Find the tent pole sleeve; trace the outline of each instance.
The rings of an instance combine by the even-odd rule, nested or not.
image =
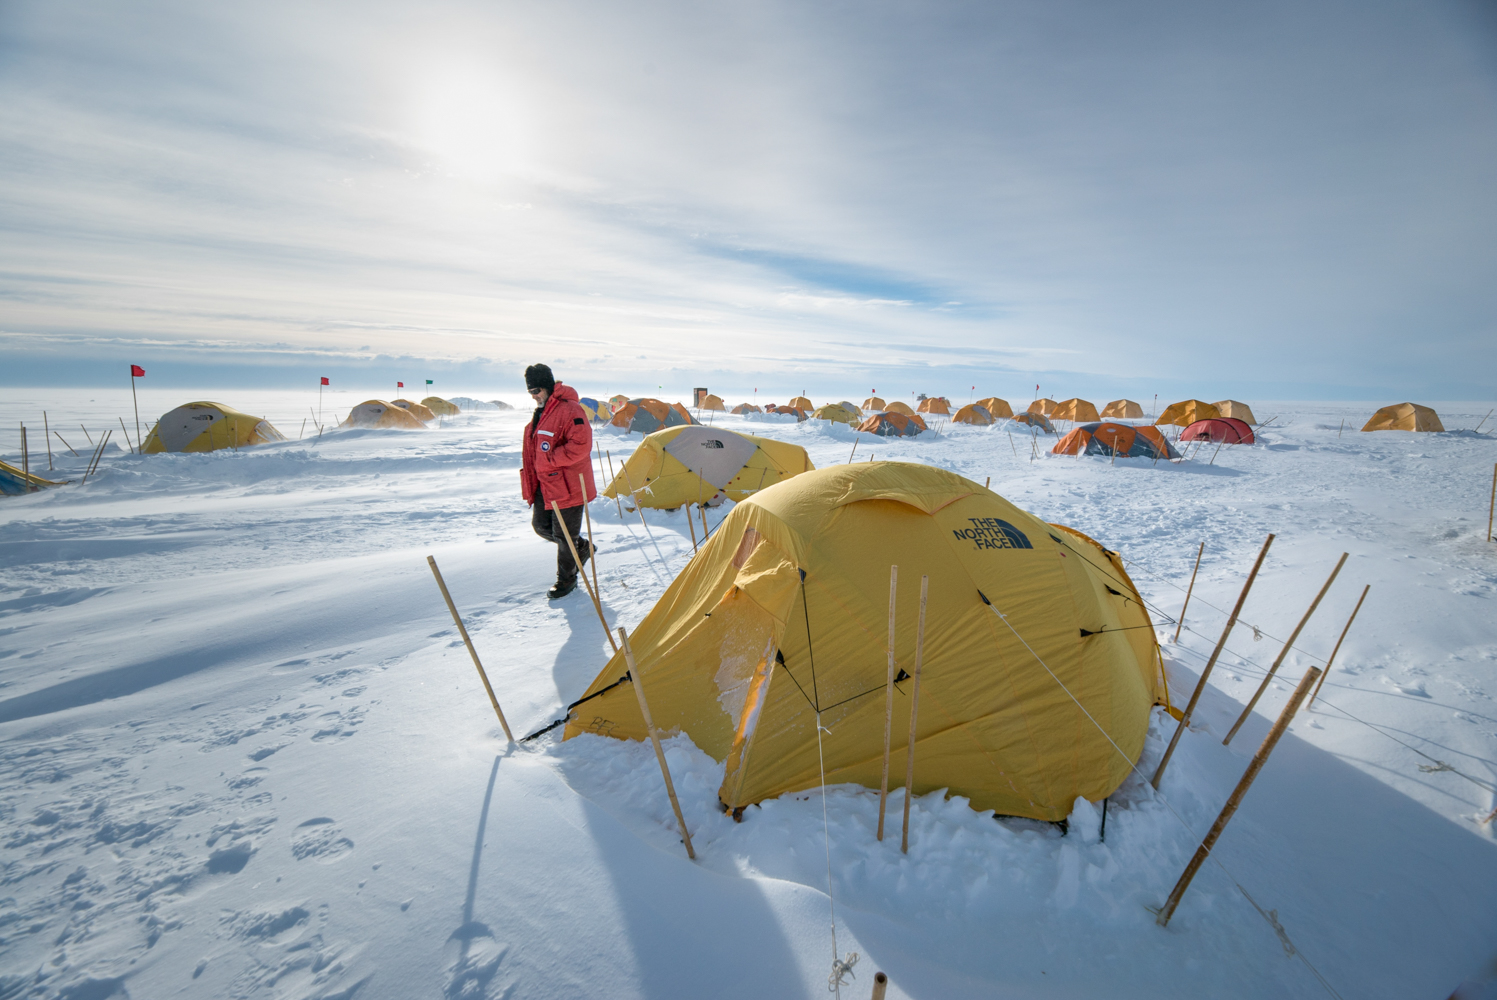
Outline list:
[[[1157,790],[1165,770],[1181,736],[1189,724],[1196,706],[1205,688],[1211,672],[1224,647],[1275,536],[1271,532],[1267,537],[1253,566],[1219,640],[1203,671],[1178,725],[1151,781],[1151,785]]]
[[[428,555],[428,562],[455,623],[475,665],[495,712],[509,742],[515,741],[490,682],[443,578],[433,557]]]

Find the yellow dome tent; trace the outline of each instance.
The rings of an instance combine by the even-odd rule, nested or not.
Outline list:
[[[993,423],[994,419],[987,409],[979,404],[970,404],[959,409],[952,418],[953,422],[957,422],[966,424],[989,425]]]
[[[1076,423],[1098,422],[1102,419],[1094,405],[1088,401],[1077,398],[1072,398],[1058,403],[1048,415],[1052,421],[1059,420],[1066,420]]]
[[[425,429],[425,425],[409,411],[392,403],[380,400],[368,400],[352,408],[347,417],[340,426],[350,428],[383,429]]]
[[[1174,403],[1167,407],[1154,422],[1157,425],[1170,425],[1187,426],[1199,420],[1217,418],[1222,416],[1214,405],[1193,399]]]
[[[657,728],[683,732],[726,769],[718,797],[729,810],[819,785],[817,710],[822,724],[826,782],[879,786],[883,750],[890,566],[898,565],[896,669],[912,672],[920,579],[929,576],[929,593],[915,753],[916,795],[947,787],[977,809],[1054,821],[1068,816],[1078,795],[1097,802],[1117,789],[1141,754],[1161,678],[1157,646],[1140,598],[1117,557],[1077,531],[1048,525],[967,479],[931,466],[886,462],[837,465],[795,477],[738,505],[636,628],[630,640],[638,671],[648,676],[649,706]],[[613,656],[569,714],[565,739],[592,732],[634,740],[647,736],[622,653]],[[894,726],[894,758],[904,759],[906,723]],[[895,718],[908,719],[907,686],[900,686]]]
[[[977,401],[976,405],[982,406],[995,420],[1013,417],[1013,410],[1007,401],[997,397],[989,397]]]
[[[214,402],[191,402],[165,413],[147,435],[140,451],[147,454],[170,452],[204,452],[227,448],[236,448],[287,440],[269,421]]]
[[[787,405],[789,407],[804,410],[809,412],[815,409],[815,408],[808,398],[803,396],[798,396],[791,399]]]
[[[745,402],[739,404],[732,409],[731,413],[740,415],[763,412],[761,408],[754,404]]]
[[[951,411],[947,400],[942,397],[930,397],[921,401],[917,408],[917,412],[935,415],[950,415]]]
[[[827,404],[815,410],[811,415],[818,419],[850,424],[860,421],[861,415],[850,411],[839,404]]]
[[[886,410],[886,402],[882,398],[875,396],[869,396],[863,403],[861,408],[863,411],[876,412],[880,412]]]
[[[1101,419],[1139,419],[1144,417],[1144,411],[1139,403],[1127,399],[1119,399],[1108,403],[1101,413]]]
[[[688,503],[705,502],[720,493],[738,502],[771,485],[815,468],[803,447],[786,442],[696,425],[674,427],[648,434],[602,494],[608,498],[632,496],[639,505],[652,508],[673,509]]]
[[[1366,431],[1391,430],[1399,430],[1425,432],[1443,432],[1445,429],[1437,413],[1431,408],[1417,404],[1405,402],[1380,408],[1361,430]]]
[[[1049,416],[1058,404],[1055,400],[1048,398],[1043,398],[1034,401],[1028,406],[1027,412]]]
[[[1221,417],[1238,419],[1250,424],[1258,424],[1248,404],[1232,400],[1222,400],[1213,404],[1217,409]]]
[[[725,411],[724,401],[718,395],[708,393],[705,397],[700,408],[713,411]]]
[[[394,406],[404,409],[412,414],[424,424],[436,419],[436,415],[431,409],[420,403],[404,399],[397,399],[391,401]]]
[[[916,411],[902,401],[897,400],[888,404],[884,409],[885,412],[898,413],[908,417],[916,415]]]
[[[420,404],[438,416],[454,416],[460,414],[461,410],[457,405],[441,397],[431,396],[422,400]]]

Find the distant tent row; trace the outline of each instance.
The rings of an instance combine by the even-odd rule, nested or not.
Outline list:
[[[738,502],[773,484],[815,468],[803,447],[796,444],[699,425],[673,427],[649,434],[623,465],[621,470],[602,494],[607,497],[628,497],[642,507],[673,509],[688,503],[706,503],[719,495]]]

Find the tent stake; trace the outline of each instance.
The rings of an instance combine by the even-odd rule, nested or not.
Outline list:
[[[703,525],[703,536],[702,543],[704,546],[710,533],[706,516],[706,509],[705,505],[700,505],[699,510]]]
[[[880,970],[875,973],[872,990],[871,1000],[885,1000],[888,981],[887,975]]]
[[[555,516],[562,529],[579,575],[581,576],[585,589],[591,599],[615,655],[619,647],[615,644],[598,598],[587,575],[585,568],[582,564],[574,542],[562,516],[558,501],[552,500],[551,505]]]
[[[631,496],[631,500],[636,503],[636,509],[641,518],[642,525],[648,534],[648,528],[643,511],[643,506],[632,486],[632,479],[628,475],[626,465],[621,465],[621,471],[626,481],[626,485]]]
[[[80,427],[83,431],[90,444],[90,448],[95,446],[95,442],[92,441],[91,435],[87,432],[86,428],[87,427],[80,423]]]
[[[1492,493],[1489,503],[1489,510],[1488,541],[1492,541],[1493,514],[1497,509],[1497,464],[1494,464]]]
[[[1307,709],[1313,706],[1314,701],[1330,670],[1341,645],[1347,634],[1371,586],[1366,584],[1363,591],[1358,600],[1350,617],[1336,643],[1328,660],[1322,676],[1310,698]]]
[[[80,457],[78,452],[69,445],[59,432],[51,432],[60,438],[59,439],[69,450],[76,457]]]
[[[515,741],[499,703],[473,644],[442,576],[433,557],[428,555],[428,562],[455,623],[475,665],[496,714],[509,742],[514,743]]]
[[[1166,926],[1193,878],[1210,853],[1212,848],[1281,737],[1310,689],[1321,674],[1319,668],[1309,667],[1294,693],[1263,742],[1210,830],[1193,856],[1158,915],[1156,923],[1160,926]]]
[[[590,555],[589,560],[592,564],[593,584],[595,593],[602,593],[598,581],[596,548],[593,542],[593,535],[590,516],[590,507],[585,500],[584,505],[587,528],[587,537],[590,549]],[[579,485],[584,496],[586,492],[583,476],[579,472]]]
[[[1348,553],[1343,552],[1331,574],[1316,596],[1287,641],[1253,696],[1223,741],[1223,745],[1228,745],[1248,717],[1267,688],[1296,640],[1336,578],[1348,557]]]
[[[20,431],[22,451],[22,465],[23,477],[25,481],[26,491],[30,492],[34,489],[30,482],[29,463],[29,450],[27,438],[27,432],[24,423],[20,423]]]
[[[849,459],[849,463],[852,463],[861,434],[861,430],[860,429],[855,437],[854,444],[850,453]]]
[[[920,606],[917,628],[915,662],[912,683],[909,734],[908,738],[903,817],[902,843],[901,851],[908,854],[908,836],[914,767],[919,687],[921,676],[923,652],[923,639],[928,591],[928,576],[922,576]]]
[[[1190,721],[1194,710],[1205,688],[1211,672],[1220,655],[1233,628],[1275,535],[1270,533],[1267,537],[1253,566],[1219,640],[1203,671],[1178,725],[1151,781],[1151,785],[1157,790],[1165,770],[1180,738]]]
[[[886,716],[877,830],[877,840],[883,840],[888,785],[892,720],[892,701],[895,672],[895,623],[897,580],[897,565],[891,565],[889,601],[886,701]]]
[[[1192,592],[1204,548],[1204,541],[1202,541],[1198,549],[1198,554],[1187,591],[1186,597],[1177,624],[1177,629],[1173,643],[1178,644],[1186,612]]]
[[[695,860],[695,853],[657,732],[653,722],[644,691],[641,674],[636,665],[626,630],[621,626],[618,631],[629,672],[643,718],[660,767],[668,794],[689,859]]]
[[[118,418],[120,422],[123,435],[126,439],[129,450],[132,455],[135,454],[136,449],[129,439],[128,433],[123,424],[122,417]]]
[[[44,438],[47,448],[49,467],[49,471],[53,471],[53,458],[50,446],[50,431],[46,411],[44,411]]]

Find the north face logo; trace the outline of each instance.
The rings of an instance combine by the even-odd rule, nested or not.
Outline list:
[[[1026,535],[1010,523],[998,518],[968,518],[974,527],[963,529],[952,529],[955,538],[973,541],[975,549],[1032,549],[1033,547]]]

